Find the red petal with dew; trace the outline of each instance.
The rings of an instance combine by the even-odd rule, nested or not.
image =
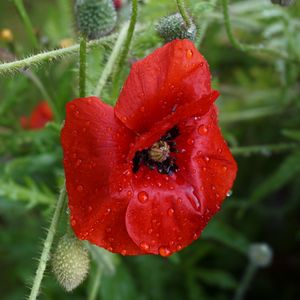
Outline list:
[[[64,152],[64,165],[66,177],[66,185],[69,198],[69,205],[71,216],[71,225],[78,238],[87,240],[111,251],[131,255],[144,253],[133,242],[127,233],[125,222],[125,216],[128,199],[113,200],[109,194],[109,179],[111,171],[119,162],[124,160],[128,150],[129,144],[134,138],[132,133],[114,116],[113,108],[95,97],[72,100],[67,104],[65,125],[62,130],[61,139]]]

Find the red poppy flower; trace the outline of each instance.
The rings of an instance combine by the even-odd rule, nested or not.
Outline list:
[[[115,10],[119,10],[122,6],[122,0],[113,0],[115,8],[117,9]]]
[[[158,49],[144,59],[134,64],[115,107],[111,107],[95,97],[90,97],[73,100],[67,104],[66,120],[61,137],[64,154],[64,163],[72,226],[78,238],[85,239],[110,251],[125,255],[156,254],[167,256],[182,249],[198,238],[201,232],[211,218],[220,208],[221,203],[232,186],[237,170],[236,164],[218,128],[216,108],[213,104],[219,93],[211,89],[211,77],[208,64],[189,40],[175,40]]]
[[[45,101],[38,103],[36,107],[33,110],[30,116],[29,117],[21,116],[20,121],[22,128],[27,129],[39,129],[43,128],[46,124],[48,122],[52,120],[53,120],[53,114],[49,104]]]

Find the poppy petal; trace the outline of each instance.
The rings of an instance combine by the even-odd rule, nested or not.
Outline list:
[[[128,235],[125,225],[125,214],[127,205],[127,201],[114,201],[109,194],[109,179],[110,173],[114,166],[123,160],[128,151],[129,144],[133,139],[133,135],[114,115],[112,107],[102,102],[96,97],[77,99],[68,103],[66,109],[66,119],[61,135],[61,140],[64,152],[64,165],[66,177],[66,185],[69,198],[69,205],[71,217],[71,225],[78,238],[88,240],[111,251],[131,255],[143,252],[136,246]]]
[[[119,98],[116,104],[115,111],[118,118],[129,128],[139,133],[143,133],[151,128],[153,124],[161,120],[184,104],[192,103],[198,101],[206,95],[210,95],[211,91],[211,78],[208,64],[201,54],[200,54],[191,41],[187,40],[175,40],[154,51],[154,52],[145,58],[133,64],[128,78],[122,90]]]
[[[237,165],[222,135],[218,125],[216,108],[214,105],[204,117],[196,117],[188,119],[185,123],[179,125],[179,129],[181,134],[176,141],[178,149],[181,149],[177,155],[177,164],[184,167],[179,170],[181,174],[195,189],[195,194],[199,201],[196,208],[203,213],[207,210],[213,214],[219,210],[221,204],[232,186],[236,176],[237,170]]]
[[[159,254],[165,256],[169,255],[185,247],[198,238],[203,229],[211,218],[219,209],[236,176],[237,166],[222,136],[217,123],[216,107],[212,107],[208,113],[201,117],[192,117],[178,124],[180,135],[175,139],[177,146],[176,163],[180,169],[172,175],[163,175],[145,166],[141,166],[138,173],[134,175],[131,183],[133,196],[129,203],[126,215],[126,225],[129,234],[136,244],[149,253]]]

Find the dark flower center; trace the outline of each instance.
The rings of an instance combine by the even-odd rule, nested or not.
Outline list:
[[[166,134],[161,137],[159,141],[155,142],[150,148],[145,149],[141,151],[137,151],[133,159],[133,171],[134,173],[138,172],[139,168],[143,164],[150,168],[152,170],[156,169],[159,173],[163,174],[167,174],[169,175],[178,170],[178,167],[175,162],[176,158],[171,154],[177,151],[175,138],[179,136],[179,130],[177,126],[173,127],[173,128],[166,132]]]

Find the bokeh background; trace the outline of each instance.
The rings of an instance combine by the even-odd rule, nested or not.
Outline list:
[[[158,300],[162,299],[213,300],[232,299],[238,288],[249,263],[249,247],[255,243],[267,243],[273,252],[273,261],[266,267],[257,269],[248,288],[245,299],[279,299],[300,300],[300,151],[299,147],[300,135],[300,1],[285,9],[266,0],[230,1],[230,14],[235,36],[241,41],[254,45],[266,45],[281,52],[287,59],[261,51],[244,52],[234,48],[227,38],[220,1],[208,0],[189,0],[188,8],[199,30],[196,44],[211,65],[214,86],[222,94],[218,100],[220,125],[239,165],[238,176],[231,194],[225,201],[221,210],[204,231],[201,238],[179,253],[167,258],[152,256],[130,257],[109,256],[108,261],[104,268],[97,299],[108,300]],[[0,74],[0,299],[7,300],[24,299],[28,295],[60,185],[63,181],[62,153],[59,141],[59,125],[64,118],[64,104],[78,95],[78,60],[76,54],[13,74]],[[24,1],[38,40],[38,46],[35,50],[12,0],[1,0],[0,5],[0,30],[9,29],[13,36],[8,40],[2,37],[0,43],[0,61],[8,61],[39,52],[71,45],[78,42],[73,10],[73,2],[69,0]],[[140,1],[137,32],[126,65],[115,82],[109,81],[103,91],[102,99],[113,105],[128,73],[131,62],[148,54],[164,43],[155,30],[155,25],[161,17],[176,12],[176,2],[169,0]],[[48,265],[42,287],[40,299],[88,299],[97,263],[93,260],[89,278],[76,290],[68,295],[57,283]],[[43,100],[49,101],[55,108],[55,121],[41,130],[28,130],[21,128],[20,117],[29,115],[37,103]],[[93,91],[114,43],[108,43],[89,52],[88,61],[88,92]],[[129,2],[123,1],[124,5],[119,13],[117,30],[130,14]],[[60,231],[56,236],[54,245],[63,233],[67,217],[67,213],[60,223]]]

